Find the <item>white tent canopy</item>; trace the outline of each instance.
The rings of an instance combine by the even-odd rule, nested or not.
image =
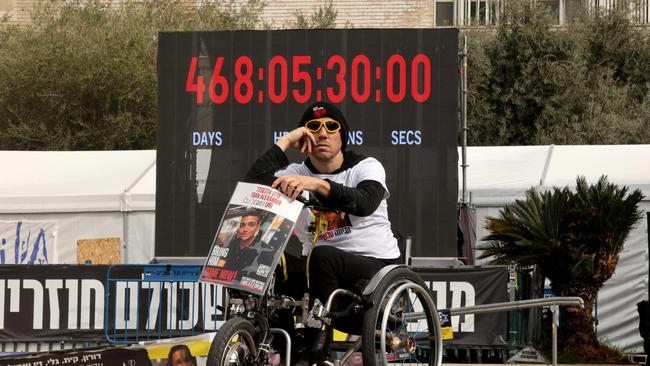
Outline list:
[[[524,192],[532,187],[540,185],[546,166],[550,148],[546,146],[509,146],[507,147],[469,147],[467,153],[467,161],[469,166],[467,170],[467,187],[471,197],[471,201],[487,205],[491,204],[500,206],[523,196]],[[459,195],[462,188],[461,182],[462,172],[459,163]]]
[[[595,183],[602,175],[606,175],[609,181],[618,185],[641,190],[645,197],[639,208],[647,214],[650,210],[650,145],[549,146],[478,147],[469,147],[467,154],[468,169],[467,174],[467,185],[471,202],[477,210],[477,235],[479,239],[487,235],[487,230],[483,227],[487,216],[497,216],[502,206],[524,197],[525,191],[531,188],[543,190],[553,187],[575,187],[577,176],[584,176],[588,183]],[[615,345],[629,351],[642,351],[642,341],[638,329],[639,322],[636,304],[640,301],[648,298],[649,255],[648,250],[648,219],[644,216],[630,234],[626,242],[614,276],[604,286],[600,292],[597,306],[598,336],[607,339]],[[459,180],[459,198],[462,184]],[[463,176],[459,166],[459,177]]]
[[[90,151],[78,152],[4,151],[0,152],[0,158],[7,172],[0,181],[0,213],[23,213],[113,211],[155,210],[155,150],[147,151]]]
[[[34,238],[39,229],[45,230],[47,244],[52,248],[47,255],[47,263],[77,263],[77,240],[88,239],[119,238],[122,245],[121,257],[123,262],[148,262],[153,255],[155,215],[155,167],[156,151],[92,151],[76,152],[0,151],[0,161],[4,162],[5,173],[0,181],[0,238],[11,244],[16,238]],[[22,236],[15,233],[20,227]]]
[[[492,205],[501,206],[523,196],[524,192],[533,187],[552,187],[575,186],[577,176],[584,176],[589,183],[594,183],[603,175],[607,175],[609,181],[621,185],[626,185],[632,189],[639,188],[646,196],[650,198],[650,145],[593,145],[567,146],[546,145],[540,146],[472,147],[468,147],[467,158],[468,166],[467,175],[467,185],[474,204],[487,206]],[[459,179],[459,198],[462,183]],[[459,177],[463,176],[459,163]]]

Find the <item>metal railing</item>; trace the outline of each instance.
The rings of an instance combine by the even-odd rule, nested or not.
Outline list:
[[[198,280],[202,267],[197,265],[114,265],[107,270],[105,301],[104,331],[107,341],[116,344],[126,344],[170,338],[190,336],[217,330],[223,321],[223,315],[219,307],[223,304],[223,292],[217,285],[201,283]]]
[[[552,316],[552,365],[557,366],[557,332],[559,324],[559,306],[578,306],[584,309],[584,301],[579,297],[551,297],[549,298],[533,299],[480,305],[446,309],[451,315],[474,314],[513,310],[526,309],[547,306],[551,306]]]

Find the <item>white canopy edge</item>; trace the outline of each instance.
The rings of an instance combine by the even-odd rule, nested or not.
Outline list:
[[[0,151],[0,161],[3,161],[5,173],[0,181],[0,213],[50,213],[118,211],[126,212],[135,211],[155,211],[156,150],[143,151],[76,151],[72,152],[34,151]]]
[[[139,151],[90,151],[66,152],[0,151],[0,159],[5,165],[3,178],[0,182],[0,213],[52,213],[56,212],[155,211],[156,175],[156,150],[143,150]],[[539,146],[485,146],[467,147],[467,185],[471,203],[486,206],[501,206],[523,197],[529,188],[573,187],[578,176],[584,176],[590,184],[596,181],[602,175],[607,175],[610,182],[641,190],[649,201],[650,193],[650,145],[543,145]],[[459,160],[459,199],[462,186],[462,172]]]
[[[577,176],[583,176],[589,184],[597,182],[601,175],[606,175],[609,181],[620,186],[627,186],[631,190],[640,189],[646,197],[645,201],[650,199],[650,145],[544,145],[533,146],[468,147],[467,156],[467,186],[470,203],[483,206],[502,206],[524,197],[526,191],[532,188],[541,189],[549,189],[553,187],[575,187]],[[459,200],[462,194],[462,172],[459,159]]]

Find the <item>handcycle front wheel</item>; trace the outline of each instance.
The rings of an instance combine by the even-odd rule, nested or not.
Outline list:
[[[257,352],[258,339],[256,330],[252,323],[246,319],[237,317],[230,319],[223,324],[215,336],[211,345],[207,359],[206,366],[233,366],[254,365]]]
[[[362,343],[361,348],[364,366],[377,366],[395,362],[421,365],[440,366],[442,362],[442,339],[439,316],[430,294],[424,281],[416,274],[406,267],[394,269],[385,276],[371,295],[372,307],[365,313],[362,334]]]

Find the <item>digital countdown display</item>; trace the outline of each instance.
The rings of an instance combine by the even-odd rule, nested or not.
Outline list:
[[[401,54],[390,55],[385,65],[373,66],[369,57],[363,54],[353,56],[349,64],[343,56],[337,54],[329,57],[325,63],[326,67],[316,66],[315,76],[308,71],[313,59],[310,55],[296,55],[288,58],[282,55],[273,55],[267,65],[255,66],[250,56],[238,56],[234,62],[234,77],[230,80],[223,73],[224,56],[217,56],[207,90],[205,77],[197,74],[199,56],[192,57],[186,83],[186,92],[196,93],[196,104],[203,104],[207,93],[211,103],[218,105],[226,103],[231,97],[239,104],[257,103],[261,104],[267,101],[276,104],[288,102],[306,103],[314,99],[319,102],[324,98],[333,103],[342,103],[348,95],[356,103],[367,103],[374,95],[374,102],[381,103],[383,94],[385,102],[398,103],[404,102],[408,97],[417,103],[425,103],[431,97],[431,60],[426,54],[416,54],[409,63]],[[314,81],[323,81],[324,73],[332,73],[335,81],[333,86],[325,86],[324,90],[314,87]],[[261,83],[261,87],[255,88],[254,81]],[[411,82],[407,89],[407,79]]]
[[[389,214],[394,230],[414,238],[412,254],[416,256],[456,256],[457,149],[458,31],[454,29],[352,29],[348,30],[319,30],[184,32],[161,33],[159,37],[158,64],[158,107],[159,113],[157,167],[156,222],[156,257],[206,256],[223,213],[237,181],[241,180],[252,163],[283,135],[295,128],[306,106],[321,99],[336,104],[346,116],[349,125],[348,148],[379,160],[385,167],[389,192]],[[291,151],[288,158],[295,163],[305,158]]]

